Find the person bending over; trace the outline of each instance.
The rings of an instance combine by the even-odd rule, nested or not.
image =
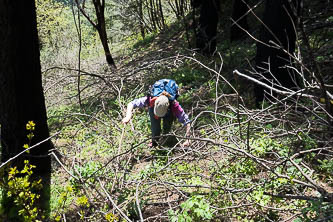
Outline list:
[[[186,128],[186,136],[189,136],[190,130],[190,122],[188,115],[184,111],[180,104],[176,99],[170,100],[171,95],[167,91],[163,91],[159,96],[146,96],[139,98],[135,99],[129,103],[128,102],[126,115],[122,121],[124,124],[128,123],[132,117],[133,109],[138,108],[148,107],[148,110],[150,117],[151,124],[152,142],[148,145],[153,146],[157,146],[157,139],[161,133],[161,119],[163,119],[163,133],[166,134],[170,132],[173,121],[176,116],[179,122],[183,124]],[[181,145],[189,147],[190,143],[188,139]]]

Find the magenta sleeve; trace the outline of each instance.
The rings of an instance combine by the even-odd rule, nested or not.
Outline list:
[[[190,121],[188,115],[186,114],[181,106],[178,101],[174,101],[172,104],[171,109],[174,115],[177,117],[178,121],[184,125],[186,125],[191,122]]]

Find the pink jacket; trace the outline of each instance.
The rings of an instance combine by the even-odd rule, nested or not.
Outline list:
[[[171,111],[176,118],[177,116],[178,121],[184,125],[185,125],[191,122],[190,121],[188,115],[186,114],[181,106],[178,101],[174,100],[171,104]],[[134,108],[153,107],[154,103],[154,100],[150,99],[152,98],[150,97],[145,96],[137,99],[135,99],[131,102]]]

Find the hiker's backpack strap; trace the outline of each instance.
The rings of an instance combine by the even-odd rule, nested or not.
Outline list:
[[[175,81],[170,79],[165,86],[164,90],[168,92],[170,95],[169,99],[172,101],[176,99],[177,99],[178,95],[179,95],[178,92],[178,88],[179,88]]]

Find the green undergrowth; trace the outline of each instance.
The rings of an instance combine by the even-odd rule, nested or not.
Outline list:
[[[332,189],[333,185],[331,159],[316,151],[310,151],[325,145],[307,129],[307,122],[301,122],[296,116],[286,114],[282,117],[276,113],[281,112],[279,105],[262,104],[265,110],[257,111],[253,106],[250,83],[236,77],[233,73],[233,69],[246,70],[253,61],[255,53],[255,44],[249,40],[231,43],[224,39],[218,46],[218,53],[211,57],[204,57],[198,53],[190,54],[192,59],[184,58],[179,62],[173,58],[165,63],[158,59],[172,55],[181,44],[186,45],[184,38],[179,37],[184,34],[168,29],[169,33],[152,33],[141,39],[136,35],[126,41],[126,54],[119,73],[107,73],[114,85],[105,87],[108,92],[99,94],[99,84],[83,95],[84,100],[82,106],[77,105],[77,100],[53,106],[48,109],[49,126],[52,133],[60,132],[53,141],[57,150],[63,155],[59,160],[61,164],[54,161],[51,190],[51,220],[60,221],[66,219],[74,221],[122,221],[122,216],[115,206],[119,207],[124,214],[132,220],[140,221],[140,213],[145,218],[156,215],[162,215],[168,221],[249,221],[253,222],[280,221],[309,221],[323,218],[332,211],[332,205],[323,196],[310,186],[304,175],[310,175],[311,180],[320,181]],[[146,109],[135,110],[131,121],[126,126],[121,123],[128,103],[134,99],[146,95],[148,87],[160,78],[173,78],[180,86],[179,102],[192,119],[191,146],[187,148],[162,145],[153,148],[147,147],[150,140],[150,127],[149,116]],[[69,84],[65,90],[70,94],[63,97],[75,98],[77,87]],[[174,122],[173,131],[180,136],[184,136],[184,129],[181,124]],[[310,200],[285,198],[289,195],[314,197]],[[324,118],[323,113],[316,116],[309,116],[309,122]],[[89,87],[89,78],[82,78],[82,85]],[[307,106],[310,101],[299,101],[299,105]],[[164,36],[172,37],[174,41],[166,42]],[[237,93],[230,87],[229,82],[236,89]],[[116,76],[123,72],[128,76]],[[158,54],[161,47],[164,54]],[[150,64],[154,64],[145,68],[144,64]],[[133,75],[126,74],[134,70]],[[180,49],[181,54],[187,51]],[[250,108],[244,108],[248,104]]]
[[[59,65],[61,69],[55,69],[44,74],[48,111],[48,124],[55,148],[52,169],[50,212],[50,221],[125,221],[124,215],[133,221],[140,221],[142,215],[144,219],[186,222],[195,221],[233,221],[256,222],[279,221],[320,221],[332,216],[333,206],[329,196],[315,187],[317,183],[333,194],[333,163],[330,145],[331,136],[325,112],[308,112],[317,102],[309,99],[289,100],[274,104],[263,102],[261,111],[254,107],[251,83],[233,74],[234,69],[246,72],[252,69],[257,45],[250,38],[230,43],[224,32],[220,34],[216,54],[204,57],[200,52],[186,48],[190,42],[186,39],[188,34],[193,40],[193,29],[186,33],[181,22],[173,24],[167,16],[167,29],[160,33],[153,31],[143,39],[137,32],[121,41],[110,42],[118,69],[112,70],[104,64],[105,59],[96,33],[86,20],[82,19],[82,51],[80,57],[84,62],[81,68],[89,74],[80,77],[82,101],[79,105],[77,74],[70,70],[77,68],[77,33],[69,26],[73,24],[70,8],[57,2],[50,11],[48,0],[38,1],[41,12],[38,17],[41,42],[41,58],[46,69]],[[146,109],[136,109],[130,122],[124,126],[121,121],[125,114],[127,104],[134,99],[146,95],[148,87],[161,77],[175,79],[180,88],[179,102],[191,118],[191,147],[181,147],[185,128],[175,121],[172,132],[179,136],[174,147],[164,143],[152,148],[148,146],[151,134],[149,116]],[[39,188],[39,181],[29,182],[29,177],[33,175],[32,166],[27,163],[22,177],[17,177],[18,171],[13,167],[6,185],[11,191],[18,194],[17,212],[23,216],[29,215],[32,222],[39,209],[32,205],[37,198],[31,190]],[[331,57],[332,47],[328,47],[333,33],[328,29],[325,38],[318,38],[322,34],[315,31],[309,39],[311,47],[325,50],[323,54],[315,52],[313,57],[321,68]],[[43,14],[49,15],[50,20],[43,20]],[[96,79],[88,75],[92,73],[100,76]],[[4,189],[0,188],[0,196],[4,194]],[[30,144],[21,144],[27,148]]]
[[[311,189],[296,182],[305,180],[303,173],[310,174],[313,180],[323,179],[320,175],[309,170],[312,163],[316,165],[316,169],[326,175],[324,182],[332,185],[332,179],[329,175],[333,167],[327,159],[318,159],[316,153],[310,152],[292,159],[299,167],[287,160],[300,150],[309,150],[318,148],[318,143],[312,136],[303,131],[283,137],[273,137],[274,133],[278,133],[284,130],[279,123],[272,122],[261,125],[246,124],[249,117],[222,106],[217,108],[213,102],[216,97],[216,92],[220,93],[225,89],[223,85],[217,88],[213,80],[209,80],[199,86],[201,77],[193,72],[198,83],[193,83],[192,88],[185,89],[178,100],[187,108],[192,106],[194,97],[202,98],[202,104],[206,105],[204,109],[195,110],[191,117],[196,117],[192,127],[196,137],[213,140],[219,143],[213,144],[193,141],[194,150],[173,149],[163,146],[152,148],[148,147],[150,128],[147,110],[135,110],[131,122],[126,125],[121,124],[122,113],[118,100],[109,101],[110,110],[102,112],[92,108],[86,115],[72,114],[80,112],[76,106],[61,106],[57,109],[50,110],[50,124],[52,131],[62,131],[54,142],[58,150],[67,157],[63,159],[69,173],[65,172],[58,164],[53,173],[51,207],[53,220],[61,220],[64,215],[73,215],[73,211],[80,213],[74,217],[83,221],[92,216],[103,220],[122,217],[110,204],[100,199],[103,188],[109,191],[114,201],[128,217],[137,220],[141,217],[137,207],[137,197],[140,201],[141,213],[148,216],[152,205],[170,201],[162,194],[166,192],[180,205],[171,204],[172,208],[165,213],[170,221],[213,221],[219,218],[232,218],[238,221],[280,221],[297,213],[295,220],[310,221],[328,213],[332,206],[319,198],[315,201],[293,199],[285,200],[279,195],[286,194],[313,193]],[[121,104],[126,104],[135,97],[121,97]],[[281,165],[271,166],[263,160],[274,162],[283,161]],[[180,124],[174,124],[174,129],[182,130]],[[188,85],[179,80],[182,89]],[[315,197],[320,197],[319,193],[314,193]],[[143,96],[143,92],[136,95]]]

